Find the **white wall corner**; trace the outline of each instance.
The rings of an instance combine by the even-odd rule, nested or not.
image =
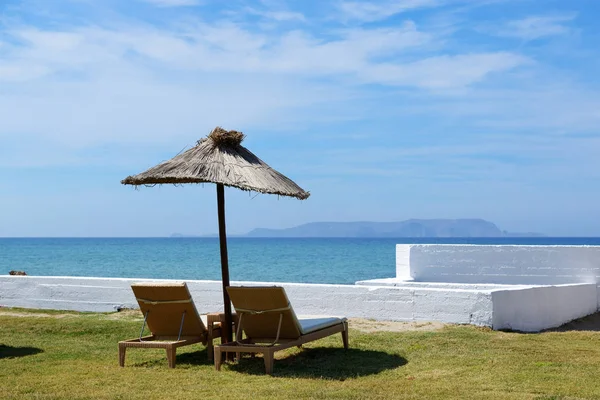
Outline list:
[[[396,244],[396,278],[403,280],[411,280],[414,278],[411,276],[410,263],[410,256],[412,245],[406,244]]]

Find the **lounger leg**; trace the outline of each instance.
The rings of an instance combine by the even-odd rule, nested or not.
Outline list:
[[[214,347],[212,338],[209,338],[208,342],[207,340],[207,357],[209,361],[212,361],[214,356]]]
[[[214,361],[215,369],[220,372],[222,360],[221,348],[220,350],[219,346],[215,346],[217,347],[214,347]]]
[[[348,323],[346,322],[344,322],[344,330],[341,332],[342,336],[343,343],[344,349],[346,349],[347,350],[349,346],[348,341]]]
[[[166,350],[169,368],[175,368],[176,362],[176,348],[170,345],[166,347]]]
[[[126,347],[124,343],[119,343],[119,365],[122,367],[124,367],[125,363],[126,349]]]
[[[214,356],[213,331],[213,327],[214,323],[213,322],[209,320],[208,326],[207,345],[207,357],[209,361],[212,361]]]
[[[272,351],[266,351],[263,355],[264,359],[266,374],[271,375],[273,370],[274,354]]]
[[[241,352],[236,352],[236,360],[238,363],[241,359]]]

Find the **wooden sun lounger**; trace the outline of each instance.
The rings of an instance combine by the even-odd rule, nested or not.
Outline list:
[[[348,324],[346,318],[298,318],[295,313],[290,303],[283,287],[270,286],[272,287],[228,287],[227,290],[236,311],[236,341],[215,346],[215,369],[220,370],[223,352],[235,352],[239,360],[241,353],[263,353],[266,373],[271,375],[273,368],[274,353],[282,350],[326,337],[341,332],[344,348],[348,349]],[[246,337],[242,339],[242,331]]]
[[[174,369],[176,362],[176,351],[178,347],[199,343],[206,344],[209,360],[213,355],[213,339],[221,335],[220,320],[220,313],[215,313],[199,316],[186,284],[182,283],[146,283],[132,284],[132,288],[144,318],[139,338],[119,341],[119,364],[122,368],[125,363],[126,348],[130,347],[139,348],[165,348],[169,367]],[[152,335],[142,336],[146,324]]]

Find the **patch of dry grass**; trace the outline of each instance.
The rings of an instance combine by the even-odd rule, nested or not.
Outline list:
[[[351,328],[349,352],[341,349],[341,338],[337,336],[311,343],[304,350],[294,349],[278,355],[272,378],[264,375],[262,358],[244,359],[241,363],[226,365],[219,374],[208,361],[202,345],[183,347],[178,353],[176,369],[169,369],[163,351],[129,349],[126,368],[119,368],[117,360],[117,344],[119,340],[137,336],[141,321],[137,312],[109,314],[55,312],[2,309],[0,314],[0,399],[128,399],[269,398],[317,398],[496,399],[537,399],[600,398],[600,381],[597,377],[600,366],[600,332],[571,331],[530,334],[500,332],[468,326],[420,327],[416,330],[397,332],[382,331],[367,333]],[[41,313],[56,318],[42,318]]]

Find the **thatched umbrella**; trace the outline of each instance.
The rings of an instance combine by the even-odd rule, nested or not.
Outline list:
[[[229,277],[226,235],[225,214],[224,186],[234,187],[244,190],[293,197],[303,200],[309,197],[309,192],[305,191],[288,178],[270,167],[251,152],[240,144],[245,136],[239,131],[227,131],[217,126],[206,138],[198,141],[196,146],[176,156],[172,159],[149,169],[137,175],[127,177],[120,183],[131,185],[181,184],[188,183],[216,183],[217,189],[217,195],[220,245],[225,322],[228,342],[232,340],[231,323],[231,304],[226,289],[230,282]]]

